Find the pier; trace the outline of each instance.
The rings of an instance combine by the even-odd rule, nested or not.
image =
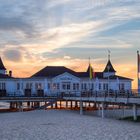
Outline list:
[[[54,94],[51,96],[44,96],[40,97],[36,96],[32,96],[28,97],[24,96],[8,96],[0,97],[0,102],[6,102],[10,103],[10,108],[16,108],[20,110],[18,111],[23,111],[23,103],[27,103],[27,105],[29,108],[36,109],[46,109],[50,106],[52,109],[54,105],[55,108],[59,107],[58,106],[58,101],[61,109],[62,103],[62,102],[65,103],[65,107],[67,110],[68,106],[68,102],[70,104],[70,108],[72,109],[74,105],[74,107],[79,109],[81,116],[83,113],[83,108],[87,108],[87,103],[89,108],[90,106],[91,108],[91,102],[93,105],[92,107],[97,109],[101,111],[101,117],[103,118],[105,117],[104,110],[110,105],[126,106],[133,109],[132,110],[133,119],[136,120],[137,120],[137,110],[139,106],[140,108],[140,96],[133,94],[124,93],[118,94],[113,94],[111,93],[107,94],[103,93],[81,92],[80,94],[72,93],[68,92],[70,93],[60,93]],[[41,103],[45,103],[43,105],[39,104]]]

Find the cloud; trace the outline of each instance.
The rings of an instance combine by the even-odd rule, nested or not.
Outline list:
[[[15,49],[8,49],[10,50],[5,50],[3,53],[4,56],[7,60],[15,62],[19,62],[22,61],[22,55],[20,51]]]
[[[71,57],[70,56],[66,56],[65,54],[64,59],[71,59]]]
[[[2,17],[1,15],[0,19],[1,23],[0,21],[0,30],[5,30],[3,31],[12,30],[20,30],[25,31],[25,30],[29,32],[29,28],[31,31],[32,27],[28,24],[24,21],[24,20],[19,17],[18,19],[18,17],[14,18],[13,17],[11,18],[7,17],[9,18],[5,17]]]
[[[0,52],[4,57],[8,63],[8,67],[10,66],[15,68],[17,76],[19,71],[23,72],[24,75],[28,75],[32,72],[48,64],[57,65],[61,64],[73,68],[77,70],[81,68],[86,67],[88,57],[91,56],[94,60],[98,70],[102,69],[103,64],[106,63],[107,49],[110,49],[112,53],[112,58],[115,63],[119,62],[123,65],[129,61],[130,65],[134,64],[136,62],[135,57],[135,52],[139,47],[140,42],[139,40],[140,32],[139,28],[140,14],[140,4],[138,0],[124,0],[126,1],[118,0],[71,0],[41,0],[37,1],[31,0],[26,0],[22,1],[16,0],[9,1],[1,0],[0,7]],[[19,63],[15,63],[15,59],[22,63],[22,67]],[[28,66],[28,69],[23,71],[24,66]],[[127,71],[122,69],[122,73]]]

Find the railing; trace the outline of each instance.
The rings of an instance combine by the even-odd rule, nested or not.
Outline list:
[[[114,90],[110,90],[109,92],[107,91],[99,91],[85,90],[87,91],[83,91],[73,92],[75,91],[69,92],[60,92],[45,94],[40,95],[42,96],[38,96],[38,94],[30,94],[30,96],[25,96],[25,94],[24,93],[20,94],[19,91],[17,94],[17,92],[2,94],[0,97],[55,97],[59,98],[68,97],[107,97],[118,98],[116,97],[128,98],[132,97],[137,98],[139,97],[140,99],[140,94],[137,94],[139,93],[132,91],[134,90],[129,91],[131,90],[118,90],[120,91]]]
[[[130,97],[136,98],[140,98],[140,95],[137,94],[131,91],[109,91],[111,92],[105,91],[82,91],[80,95],[76,93],[62,94],[62,97],[110,97],[115,98],[119,97],[124,98],[132,98]]]

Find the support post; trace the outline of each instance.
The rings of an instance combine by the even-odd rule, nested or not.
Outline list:
[[[73,106],[73,102],[71,100],[71,110]]]
[[[102,118],[104,118],[104,103],[102,102],[101,106],[102,104]]]
[[[133,104],[133,118],[135,122],[137,119],[137,109],[136,104]]]
[[[89,108],[90,106],[90,101],[88,106]]]
[[[68,108],[68,101],[66,99],[66,108]]]
[[[13,102],[10,102],[10,106],[9,106],[11,110],[13,107]]]
[[[19,107],[19,111],[22,112],[23,112],[23,106],[22,102],[18,102]]]
[[[125,106],[122,107],[123,113],[123,119],[125,116]]]
[[[45,100],[45,106],[44,110],[48,109],[47,108],[46,105],[47,107],[47,102]]]
[[[80,101],[80,115],[83,115],[83,103],[84,102]]]
[[[60,109],[61,107],[61,99],[60,101]]]
[[[53,101],[51,101],[51,109],[53,109]]]
[[[99,112],[101,112],[100,107],[100,103],[97,104],[98,111],[98,115],[99,117],[101,113]]]
[[[28,101],[27,104],[28,108],[30,108],[30,101]]]
[[[78,104],[76,100],[75,102],[75,108],[79,107],[78,106]]]
[[[56,100],[55,107],[56,109],[57,107],[57,102]]]

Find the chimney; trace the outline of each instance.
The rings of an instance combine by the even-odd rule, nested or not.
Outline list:
[[[10,69],[9,74],[9,76],[12,77],[12,71]]]

